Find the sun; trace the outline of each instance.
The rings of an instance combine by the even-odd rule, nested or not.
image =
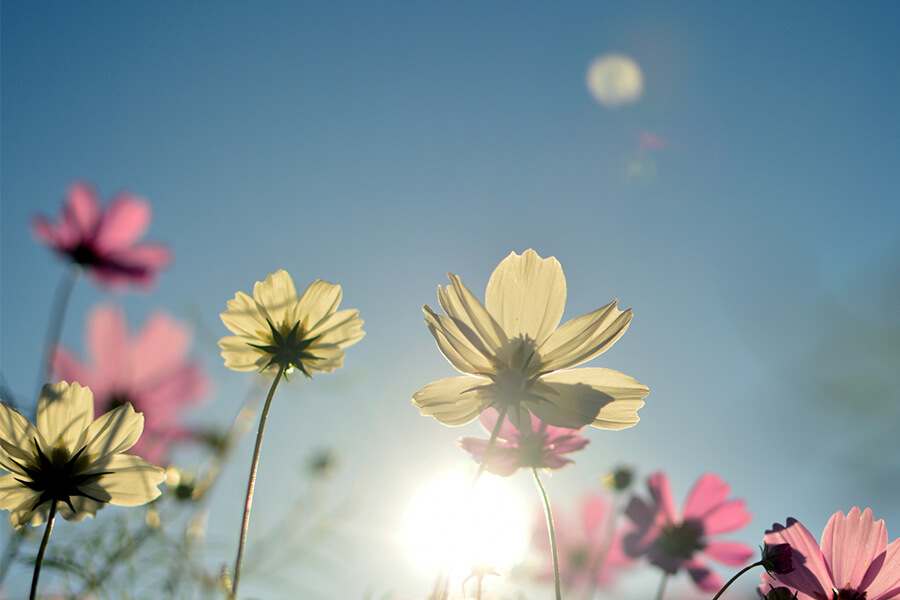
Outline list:
[[[405,546],[419,567],[425,569],[436,569],[449,566],[457,573],[467,573],[473,564],[487,564],[500,571],[507,570],[522,560],[528,546],[531,519],[520,496],[509,484],[508,480],[484,473],[474,491],[470,492],[471,482],[461,474],[451,474],[433,481],[420,492],[408,513],[405,535]]]

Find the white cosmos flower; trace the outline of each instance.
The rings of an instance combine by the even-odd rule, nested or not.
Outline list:
[[[286,271],[280,270],[254,285],[253,297],[239,291],[233,300],[227,301],[227,310],[220,315],[224,324],[237,335],[223,337],[219,342],[226,367],[240,371],[263,370],[284,366],[287,372],[295,367],[309,377],[313,371],[331,372],[343,365],[344,348],[357,342],[365,335],[357,310],[336,311],[342,296],[341,286],[319,280],[313,281],[299,299],[292,279]]]
[[[157,486],[165,479],[165,471],[133,455],[123,454],[137,442],[143,430],[143,418],[128,402],[94,420],[94,404],[91,390],[76,383],[61,382],[43,386],[38,406],[36,426],[5,403],[0,402],[0,467],[11,474],[0,477],[0,509],[11,511],[11,525],[16,529],[29,523],[38,526],[48,518],[51,501],[57,500],[59,514],[70,521],[79,521],[107,505],[138,506],[154,500],[161,493]]]
[[[555,427],[578,428],[588,425],[604,429],[620,429],[632,426],[639,421],[637,413],[650,389],[631,377],[611,369],[599,368],[570,369],[604,352],[625,332],[632,317],[631,311],[618,311],[615,300],[604,307],[570,321],[557,328],[563,313],[566,296],[566,282],[561,266],[555,258],[542,259],[533,249],[519,255],[512,253],[494,270],[487,287],[484,305],[465,287],[459,277],[449,273],[451,285],[438,289],[438,300],[446,315],[439,314],[425,305],[426,322],[441,351],[455,368],[466,375],[432,382],[414,394],[413,401],[423,415],[430,415],[446,425],[461,425],[473,420],[489,405],[504,411],[515,425],[528,424],[528,412]]]

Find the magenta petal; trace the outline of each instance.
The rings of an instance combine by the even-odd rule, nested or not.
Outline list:
[[[553,454],[549,454],[544,457],[541,467],[552,469],[558,469],[564,466],[573,462],[571,459]]]
[[[82,240],[91,240],[95,234],[101,215],[99,197],[94,187],[84,182],[75,182],[69,187],[67,201],[64,206],[63,213],[63,228],[68,229],[65,235]]]
[[[823,533],[821,546],[826,562],[830,565],[833,582],[838,589],[859,589],[868,568],[876,556],[884,552],[887,546],[887,531],[883,520],[875,522],[871,509],[867,509],[862,513],[858,507],[853,507],[846,516],[839,511],[830,518]]]
[[[78,382],[84,385],[89,385],[90,377],[88,373],[88,369],[73,355],[69,353],[66,349],[60,346],[56,350],[53,355],[52,362],[52,370],[56,381]]]
[[[132,376],[136,385],[153,383],[163,374],[176,368],[185,361],[191,342],[191,331],[164,313],[156,312],[148,319],[133,345],[133,351],[136,360],[132,361],[134,371]]]
[[[152,243],[147,243],[121,250],[117,250],[111,257],[125,269],[131,269],[155,271],[160,269],[171,263],[172,259],[172,252],[168,247],[162,244]]]
[[[88,344],[91,355],[98,367],[99,374],[109,380],[111,388],[130,377],[129,337],[124,313],[117,307],[113,305],[99,305],[93,309],[89,317],[87,330]]]
[[[727,565],[734,566],[744,566],[755,553],[754,549],[742,543],[736,542],[708,541],[703,551],[706,555],[712,559]]]
[[[866,590],[868,600],[886,600],[900,597],[900,537],[889,544],[883,556],[883,561],[877,566],[873,563],[860,586]]]
[[[119,250],[130,246],[146,233],[151,220],[151,209],[149,204],[139,197],[129,194],[120,194],[110,204],[103,215],[94,240],[98,252],[102,253],[113,250]]]
[[[32,220],[31,230],[33,235],[37,240],[49,245],[59,248],[67,248],[71,243],[69,239],[72,236],[66,236],[63,232],[44,216],[39,215]]]
[[[689,493],[683,509],[683,518],[688,519],[693,519],[704,521],[707,514],[726,500],[729,492],[729,486],[722,481],[718,476],[712,473],[706,473],[696,482]]]
[[[666,523],[674,523],[678,520],[673,499],[670,485],[667,477],[664,472],[659,471],[650,475],[648,479],[648,485],[651,495],[656,502],[660,513]]]
[[[695,558],[684,563],[684,567],[694,581],[699,589],[709,592],[716,592],[721,588],[723,583],[720,577],[709,569],[700,559]]]
[[[821,549],[815,539],[804,526],[793,518],[789,518],[785,527],[775,523],[772,530],[767,532],[764,538],[765,543],[772,545],[783,543],[790,543],[793,553],[792,562],[794,569],[791,573],[776,575],[775,580],[810,596],[831,597],[833,584],[830,573]]]
[[[752,515],[745,510],[743,500],[732,500],[721,504],[706,513],[706,517],[703,521],[705,535],[713,535],[733,531],[742,527],[749,523],[752,519]]]
[[[582,509],[582,517],[586,532],[590,534],[600,528],[606,526],[606,523],[609,518],[610,502],[602,496],[598,495],[590,495],[584,499]]]

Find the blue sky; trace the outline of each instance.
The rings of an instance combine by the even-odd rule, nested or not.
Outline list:
[[[152,293],[117,295],[134,327],[159,306],[199,328],[196,355],[205,358],[217,391],[196,419],[227,423],[252,384],[252,375],[228,373],[214,343],[227,332],[217,317],[229,298],[283,267],[301,287],[318,277],[343,285],[345,306],[359,309],[368,333],[338,373],[280,389],[261,467],[259,526],[287,511],[293,488],[278,481],[317,448],[335,446],[343,457],[334,494],[355,499],[345,533],[354,549],[343,565],[354,577],[336,577],[346,598],[389,591],[423,595],[430,576],[410,577],[401,547],[389,540],[418,484],[432,473],[466,464],[454,440],[480,431],[476,424],[453,430],[418,415],[408,398],[428,381],[454,375],[422,323],[421,305],[436,303],[435,288],[455,272],[480,296],[493,268],[507,253],[531,248],[561,260],[570,287],[565,319],[583,314],[617,298],[636,313],[630,330],[608,353],[590,363],[629,373],[652,388],[638,426],[620,433],[594,431],[576,466],[553,475],[549,490],[572,502],[613,463],[631,461],[642,474],[665,468],[679,496],[707,469],[720,473],[756,517],[741,539],[755,545],[770,523],[795,515],[817,534],[833,511],[868,505],[900,532],[900,508],[878,479],[898,466],[874,454],[858,461],[867,433],[896,415],[897,387],[875,399],[849,396],[826,402],[816,390],[843,365],[885,361],[870,336],[897,330],[895,284],[900,257],[898,9],[895,4],[671,3],[356,3],[4,2],[2,9],[2,176],[0,365],[5,382],[21,396],[33,394],[50,301],[63,266],[29,236],[28,226],[35,213],[56,214],[65,188],[74,179],[93,181],[105,197],[126,189],[148,198],[155,210],[150,236],[172,245],[176,260]],[[585,88],[585,73],[593,58],[612,52],[628,54],[643,68],[645,88],[638,102],[612,110],[597,103]],[[212,510],[229,557],[250,446],[245,443]],[[80,351],[85,313],[108,295],[82,280],[73,295],[62,341]],[[645,132],[666,140],[659,150],[641,151]],[[896,457],[897,441],[887,434],[876,447]],[[314,590],[338,583],[310,578]],[[833,362],[816,362],[824,344]],[[874,410],[854,410],[864,399]]]

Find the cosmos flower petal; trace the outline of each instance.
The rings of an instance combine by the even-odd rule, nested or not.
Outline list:
[[[473,334],[473,343],[487,355],[492,356],[500,356],[504,351],[507,340],[506,334],[501,327],[478,300],[456,275],[447,274],[453,284],[444,289],[438,286],[438,296],[440,305],[451,318],[465,325],[462,329]]]
[[[224,363],[227,368],[239,371],[251,371],[264,369],[268,362],[268,358],[263,354],[248,345],[248,338],[241,336],[227,336],[220,339],[218,343],[222,351],[222,355],[224,359]]]
[[[42,434],[47,443],[51,445],[61,444],[65,447],[74,447],[93,420],[94,412],[92,391],[76,383],[59,382],[55,384],[47,384],[42,387],[37,414],[37,428]]]
[[[741,528],[745,526],[752,520],[752,516],[745,508],[745,502],[741,499],[736,499],[723,502],[708,512],[701,519],[704,523],[704,529],[707,535],[714,535],[733,531]],[[684,518],[689,518],[686,514]]]
[[[110,473],[100,476],[96,481],[82,487],[93,497],[104,499],[111,504],[122,506],[136,506],[148,503],[160,496],[161,492],[158,487],[165,479],[165,470],[150,464],[135,455],[120,454],[110,458],[106,463],[104,469]]]
[[[723,583],[720,577],[715,573],[700,559],[694,558],[683,565],[699,589],[708,592],[716,592],[721,588]]]
[[[838,588],[858,589],[866,573],[868,567],[878,555],[883,553],[887,546],[887,530],[883,520],[875,521],[871,509],[867,508],[863,513],[858,507],[853,507],[846,516],[840,510],[829,519],[822,537],[821,546],[826,562],[830,567],[833,581]]]
[[[138,441],[143,430],[144,422],[144,415],[135,412],[131,404],[127,403],[113,410],[106,413],[91,423],[84,434],[84,444],[87,454],[94,457],[96,462],[102,462],[112,455],[127,451]]]
[[[669,480],[665,473],[661,471],[657,471],[648,477],[648,488],[662,518],[663,523],[672,524],[678,522],[678,517],[673,497]]]
[[[293,310],[298,301],[297,294],[293,281],[287,272],[282,269],[273,274],[269,274],[265,281],[255,283],[253,296],[256,301],[263,306],[276,325],[284,323],[286,319],[294,315],[286,313]],[[308,304],[312,299],[307,299]]]
[[[74,511],[65,503],[58,504],[58,511],[61,516],[67,520],[73,522],[78,522],[83,520],[88,517],[95,518],[97,512],[107,504],[103,501],[98,501],[82,496],[75,496],[70,498]],[[33,519],[32,525],[38,525]],[[48,506],[47,504],[42,506]]]
[[[232,300],[226,301],[227,310],[220,314],[222,321],[230,330],[239,335],[255,337],[265,334],[269,331],[269,326],[263,315],[259,310],[256,301],[248,295],[239,291]]]
[[[485,468],[493,474],[504,477],[513,475],[519,470],[518,455],[513,445],[507,442],[497,441],[492,449]],[[466,451],[470,453],[475,461],[480,464],[484,459],[489,440],[470,437],[460,438],[459,444]]]
[[[479,422],[488,433],[492,433],[500,416],[496,408],[488,407],[483,411],[479,417]],[[515,428],[509,420],[504,418],[497,436],[498,440],[506,440],[511,441],[517,439],[520,435],[519,430]]]
[[[13,528],[19,528],[27,524],[32,520],[34,504],[39,499],[39,494],[23,485],[16,478],[15,474],[0,476],[0,510],[8,510],[11,514],[11,524]]]
[[[465,424],[475,419],[483,410],[483,402],[474,388],[484,383],[482,379],[466,376],[438,380],[429,384],[415,393],[412,401],[420,410],[421,414],[432,416],[443,424],[453,426]]]
[[[559,454],[572,452],[583,449],[590,441],[586,438],[578,435],[574,435],[550,440],[552,444],[552,451]]]
[[[191,330],[162,311],[156,311],[148,317],[144,325],[136,337],[129,336],[129,350],[134,354],[130,358],[133,385],[140,387],[149,387],[157,379],[179,369],[186,361],[192,340]]]
[[[352,344],[361,339],[365,334],[361,328],[364,323],[358,316],[358,311],[354,309],[346,309],[332,314],[320,320],[318,325],[307,333],[309,337],[317,337],[320,344],[332,344],[343,348]]]
[[[593,424],[602,404],[611,400],[586,387],[580,388],[574,385],[541,383],[534,388],[535,394],[539,394],[542,401],[529,401],[525,406],[542,421],[557,427],[579,429],[589,424]]]
[[[471,342],[474,336],[463,323],[449,317],[436,314],[427,304],[423,309],[426,315],[425,320],[440,350],[456,369],[463,373],[472,374],[490,372],[493,368],[486,354],[486,349],[477,347]]]
[[[782,543],[789,543],[793,551],[792,563],[794,570],[790,573],[778,575],[777,581],[781,584],[797,590],[803,590],[807,595],[823,597],[831,597],[832,591],[832,584],[831,575],[820,547],[816,540],[804,526],[793,518],[789,518],[785,526],[774,524],[772,530],[766,532],[764,539],[765,543],[771,546]],[[767,583],[774,582],[771,576],[763,574],[763,581]]]
[[[549,336],[539,349],[542,356],[543,370],[552,371],[573,367],[583,363],[606,351],[610,347],[625,333],[633,315],[631,311],[619,311],[616,307],[617,301],[613,301],[605,307],[569,321],[553,332]]]
[[[296,304],[295,313],[292,318],[299,321],[307,330],[311,332],[317,329],[324,318],[333,314],[336,310],[342,297],[342,291],[341,286],[320,280],[315,280],[309,286]]]
[[[316,345],[313,351],[315,358],[311,363],[316,371],[325,372],[331,372],[343,366],[343,360],[345,356],[345,352],[337,345]]]
[[[101,212],[99,195],[93,186],[85,182],[75,182],[68,188],[68,201],[65,205],[63,216],[64,226],[83,237],[90,237],[94,235],[101,218]]]
[[[683,509],[684,517],[701,520],[711,511],[727,500],[730,489],[729,486],[716,475],[712,473],[706,473],[696,482],[689,493]]]
[[[888,545],[883,556],[883,561],[879,563],[879,556],[874,560],[860,587],[865,589],[869,600],[885,600],[900,597],[900,537]]]
[[[707,541],[703,551],[708,556],[714,560],[730,566],[743,566],[753,557],[755,553],[754,549],[742,543],[725,541]]]
[[[26,453],[15,447],[22,447],[39,436],[35,427],[23,416],[5,403],[0,403],[0,441],[5,442],[0,449],[0,468],[13,472],[19,469],[9,462],[9,457],[20,461]]]
[[[109,251],[127,248],[139,240],[146,232],[149,227],[152,217],[150,205],[144,199],[129,193],[123,193],[115,197],[101,217],[102,222],[98,228],[95,240],[98,249]]]
[[[91,311],[87,324],[87,344],[92,358],[112,387],[117,387],[122,379],[129,377],[125,372],[125,365],[131,362],[129,354],[130,346],[127,329],[127,322],[123,311],[114,305],[99,305]]]
[[[486,291],[485,304],[488,313],[495,316],[510,340],[526,335],[539,346],[559,324],[563,314],[566,297],[566,282],[561,265],[555,257],[543,259],[534,250],[528,249],[521,256],[511,252],[498,266],[491,275]]]
[[[633,426],[639,421],[637,412],[644,404],[642,399],[649,393],[649,389],[631,377],[614,370],[601,368],[582,368],[573,370],[559,371],[542,376],[535,385],[535,392],[541,395],[555,405],[571,406],[576,403],[585,406],[581,413],[584,417],[594,411],[589,422],[578,424],[574,421],[569,424],[554,423],[542,418],[547,423],[561,427],[578,428],[588,424],[601,429],[621,429]],[[552,395],[539,391],[545,386],[552,390]]]

